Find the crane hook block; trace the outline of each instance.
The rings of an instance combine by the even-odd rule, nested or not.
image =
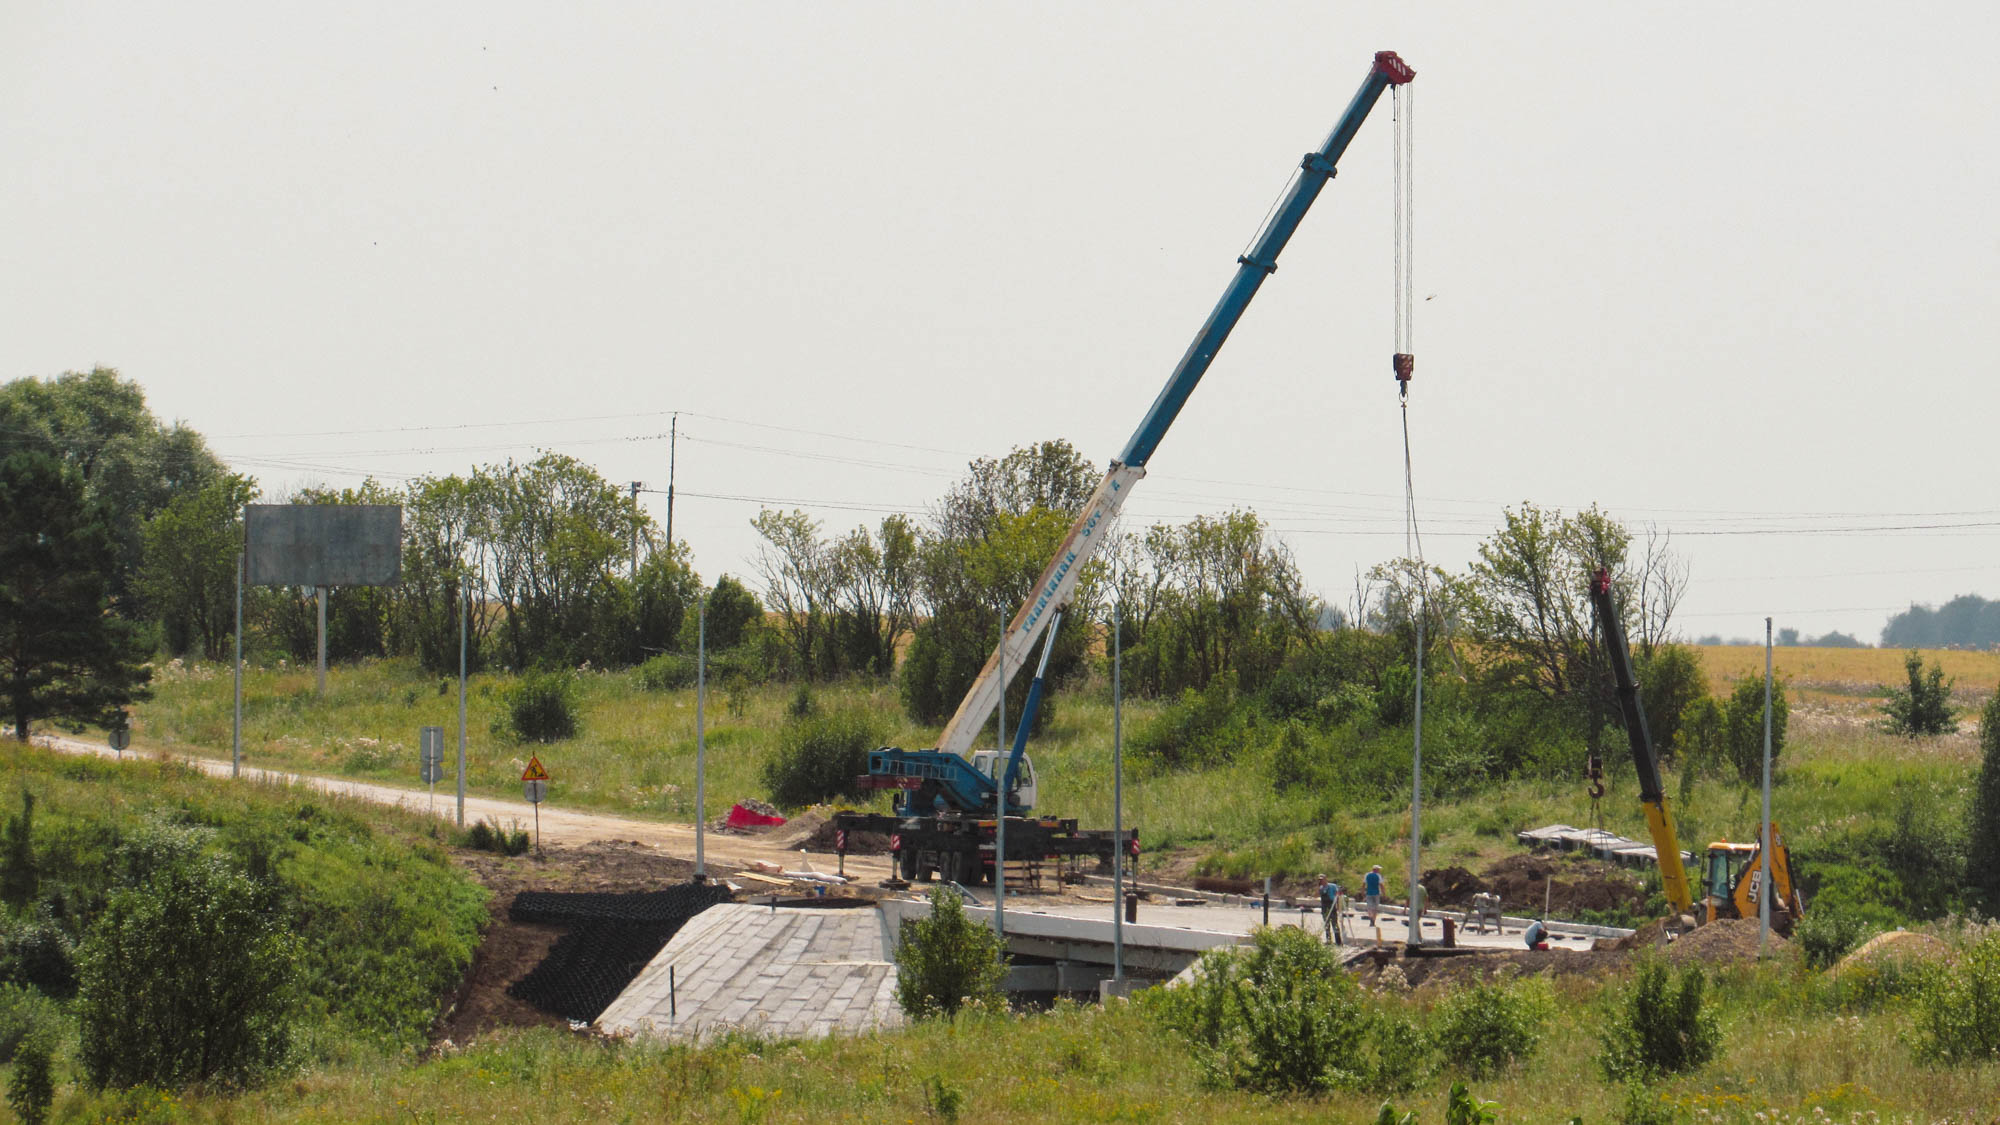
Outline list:
[[[1393,357],[1393,367],[1397,381],[1406,386],[1412,380],[1414,369],[1414,355],[1407,353],[1395,353]]]
[[[1391,85],[1405,84],[1413,80],[1415,72],[1395,51],[1380,51],[1375,54],[1374,70],[1385,77]]]

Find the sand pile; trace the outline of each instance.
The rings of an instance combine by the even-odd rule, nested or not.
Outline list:
[[[1889,962],[1915,963],[1921,961],[1941,960],[1950,957],[1950,948],[1941,940],[1931,935],[1899,930],[1880,934],[1846,956],[1839,964],[1842,969],[1858,966],[1880,966]]]

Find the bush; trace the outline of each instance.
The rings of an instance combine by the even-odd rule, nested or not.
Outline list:
[[[1249,739],[1248,725],[1237,706],[1236,680],[1232,671],[1214,677],[1203,690],[1186,689],[1176,701],[1163,708],[1152,721],[1131,734],[1127,750],[1134,759],[1168,770],[1193,768],[1228,763]]]
[[[1981,765],[1976,775],[1968,820],[1968,881],[1985,896],[1988,913],[2000,913],[2000,689],[1996,689],[1982,712],[1980,731]]]
[[[1434,1011],[1431,1038],[1445,1061],[1463,1068],[1473,1078],[1485,1078],[1516,1060],[1529,1058],[1538,1046],[1555,1008],[1549,987],[1540,981],[1520,981],[1509,984],[1479,984],[1454,992],[1439,1003]]]
[[[512,831],[502,827],[496,817],[490,817],[485,820],[475,822],[466,832],[463,844],[469,848],[509,856],[517,856],[526,853],[532,844],[529,832],[519,826],[517,821]]]
[[[574,737],[578,729],[577,687],[572,675],[561,672],[530,672],[508,691],[506,699],[508,730],[515,739],[528,742],[549,743]]]
[[[1724,706],[1724,739],[1729,758],[1740,780],[1746,784],[1761,785],[1763,766],[1765,685],[1761,678],[1745,677],[1736,684]],[[1789,709],[1784,683],[1774,683],[1772,687],[1771,758],[1774,777],[1786,737]]]
[[[881,745],[882,732],[874,716],[864,709],[848,708],[818,713],[789,721],[780,732],[778,749],[764,762],[763,776],[772,801],[782,807],[798,808],[821,802],[832,796],[861,796],[855,780],[867,771],[867,753]]]
[[[40,1125],[47,1120],[54,1096],[52,1069],[53,1046],[44,1034],[34,1034],[20,1042],[12,1054],[13,1064],[7,1087],[7,1100],[19,1121],[26,1125]]]
[[[1689,705],[1709,697],[1709,687],[1698,656],[1685,645],[1663,644],[1654,648],[1650,655],[1642,657],[1637,670],[1644,712],[1648,718],[1650,734],[1666,756],[1671,756],[1682,742],[1681,725]]]
[[[1807,964],[1816,969],[1826,970],[1860,944],[1871,930],[1867,920],[1856,914],[1832,906],[1816,907],[1796,921],[1791,938],[1798,946]]]
[[[1646,1080],[1697,1068],[1707,1062],[1719,1048],[1721,1034],[1718,1019],[1705,1005],[1705,978],[1699,965],[1687,966],[1677,980],[1664,962],[1650,957],[1640,964],[1634,985],[1623,994],[1621,1008],[1607,1015],[1600,1065],[1611,1081]]]
[[[1890,732],[1911,737],[1946,734],[1956,731],[1957,723],[1949,704],[1952,682],[1944,680],[1941,665],[1934,661],[1927,675],[1923,670],[1921,656],[1913,649],[1904,657],[1908,688],[1889,688],[1889,701],[1880,707],[1886,716],[1885,725]]]
[[[86,1077],[95,1086],[180,1088],[194,1083],[250,1086],[282,1064],[289,1055],[300,951],[297,940],[282,926],[271,895],[185,837],[155,840],[138,865],[149,872],[143,882],[114,894],[82,944],[77,1012],[81,1035],[79,1054]]]
[[[54,998],[65,999],[75,993],[77,977],[73,944],[68,934],[50,918],[41,917],[31,920],[8,920],[0,930],[0,982],[11,982],[33,987]]]
[[[1006,960],[998,933],[965,917],[960,894],[944,886],[931,892],[931,911],[928,917],[904,920],[895,957],[898,970],[896,993],[901,1010],[914,1019],[953,1017],[964,1008],[1004,1010],[1006,1004],[1000,987],[1006,971]]]
[[[1955,964],[1930,966],[1918,990],[1916,1025],[1913,1038],[1917,1057],[1924,1062],[1953,1065],[2000,1059],[2000,933],[1988,935],[1963,952]]]
[[[0,985],[0,1057],[11,1057],[24,1040],[53,1026],[61,1018],[57,1005],[47,997],[33,989],[15,985]]]
[[[1371,1082],[1366,1055],[1374,1037],[1355,982],[1340,967],[1331,949],[1298,927],[1258,928],[1248,946],[1204,953],[1195,979],[1183,988],[1157,990],[1163,995],[1153,1001],[1167,1025],[1190,1042],[1207,1079],[1217,1084],[1264,1092],[1322,1091],[1338,1086],[1361,1086]]]
[[[639,668],[639,681],[643,689],[654,692],[682,690],[695,686],[697,677],[696,658],[676,653],[664,653],[646,660]]]

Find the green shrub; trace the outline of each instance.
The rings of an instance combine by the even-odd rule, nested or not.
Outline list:
[[[53,1102],[54,1090],[52,1071],[53,1046],[45,1034],[33,1034],[21,1041],[12,1053],[12,1068],[7,1087],[7,1100],[19,1121],[26,1125],[41,1125],[46,1121]]]
[[[0,924],[0,982],[10,982],[31,986],[52,997],[64,1000],[75,993],[77,982],[74,947],[68,934],[47,916],[20,920],[9,919]]]
[[[1665,963],[1653,957],[1640,964],[1634,984],[1624,992],[1617,1007],[1607,1016],[1600,1065],[1612,1081],[1645,1080],[1698,1068],[1709,1060],[1719,1048],[1721,1033],[1716,1014],[1705,1005],[1705,978],[1699,965],[1688,965],[1676,979]]]
[[[574,737],[578,729],[578,693],[574,678],[567,672],[529,672],[506,693],[507,732],[520,742],[550,743]]]
[[[1203,690],[1185,689],[1179,699],[1161,709],[1154,719],[1134,731],[1128,738],[1128,756],[1167,771],[1222,764],[1233,759],[1249,740],[1247,717],[1239,711],[1234,672],[1226,672],[1214,677]]]
[[[1545,982],[1519,981],[1508,984],[1481,983],[1453,992],[1435,1007],[1430,1037],[1443,1058],[1476,1078],[1487,1077],[1517,1060],[1529,1058],[1537,1048],[1554,1012],[1553,996]]]
[[[1965,949],[1955,964],[1929,967],[1917,993],[1917,1015],[1913,1038],[1918,1059],[1933,1064],[1960,1064],[2000,1059],[2000,933],[1992,933]]]
[[[1944,679],[1941,664],[1933,662],[1928,674],[1924,672],[1920,654],[1912,649],[1905,657],[1907,688],[1889,688],[1889,701],[1881,706],[1885,719],[1885,726],[1892,733],[1912,737],[1953,733],[1958,728],[1949,700],[1953,682]]]
[[[508,856],[518,856],[528,851],[532,844],[529,832],[517,823],[511,831],[501,826],[497,817],[491,817],[476,822],[467,829],[463,843],[465,847]]]
[[[33,846],[33,822],[35,799],[31,791],[24,787],[20,791],[22,808],[18,814],[9,817],[4,825],[0,825],[0,900],[16,908],[24,908],[34,901],[39,887],[39,873]]]
[[[1191,1043],[1206,1079],[1215,1084],[1263,1092],[1303,1092],[1369,1084],[1370,1021],[1355,983],[1340,967],[1332,949],[1297,927],[1256,929],[1248,946],[1215,950],[1203,955],[1194,979],[1184,987],[1158,990],[1162,995],[1150,1001],[1166,1025]]]
[[[896,993],[901,1010],[914,1019],[952,1017],[966,1007],[1005,1010],[1001,985],[1007,967],[1000,937],[990,928],[965,917],[961,896],[947,886],[933,889],[929,916],[904,920],[895,957],[898,970]]]
[[[655,692],[682,690],[695,686],[697,677],[696,658],[678,653],[663,653],[646,660],[639,668],[639,682],[644,690]]]
[[[764,761],[763,776],[772,801],[782,807],[800,808],[837,796],[859,797],[862,793],[855,780],[867,771],[867,754],[881,745],[882,732],[875,717],[863,708],[844,708],[791,720],[781,729],[776,750]]]
[[[113,895],[82,944],[77,1012],[81,1034],[79,1057],[88,1080],[95,1086],[178,1088],[198,1083],[231,1086],[252,1085],[282,1064],[290,1053],[300,950],[298,942],[281,922],[271,895],[218,858],[203,853],[193,838],[161,835],[146,846],[135,867],[146,871],[143,881]]]
[[[10,1057],[26,1038],[52,1026],[61,1018],[56,1004],[43,994],[31,988],[9,984],[0,986],[0,1057]]]
[[[1858,915],[1834,907],[1820,908],[1816,907],[1796,921],[1791,940],[1796,943],[1808,965],[1816,969],[1828,969],[1859,944],[1871,932],[1867,921]]]
[[[1763,768],[1765,684],[1761,678],[1747,676],[1738,681],[1724,705],[1724,740],[1729,759],[1739,779],[1746,784],[1761,784]],[[1775,681],[1772,686],[1771,711],[1771,761],[1774,778],[1786,738],[1789,710],[1785,684]]]

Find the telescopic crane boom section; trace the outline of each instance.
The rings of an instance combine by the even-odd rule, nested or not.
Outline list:
[[[1641,802],[1658,859],[1664,893],[1679,915],[1693,910],[1693,901],[1672,816],[1667,803],[1658,763],[1642,707],[1622,625],[1611,591],[1611,575],[1602,567],[1593,574],[1589,590],[1616,682],[1618,699],[1640,784]]]
[[[1051,613],[1066,604],[1084,568],[1104,540],[1132,486],[1145,474],[1146,464],[1267,277],[1276,270],[1278,258],[1384,90],[1412,81],[1415,72],[1393,51],[1377,52],[1368,74],[1335,127],[1320,147],[1304,156],[1299,172],[1247,254],[1239,257],[1236,274],[1121,453],[1084,506],[1065,539],[1010,624],[1001,646],[990,656],[942,734],[937,749],[962,755],[969,749],[1015,673],[1027,663],[1027,654],[1046,629]]]

